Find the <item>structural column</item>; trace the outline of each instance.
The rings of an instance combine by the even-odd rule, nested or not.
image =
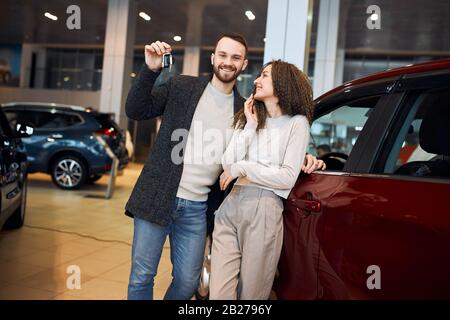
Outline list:
[[[200,60],[201,48],[200,50],[201,42],[201,38],[203,15],[205,4],[205,0],[198,0],[196,1],[191,1],[189,2],[187,30],[186,29],[185,44],[184,56],[183,63],[183,69],[182,74],[194,76],[198,76],[199,72]]]
[[[340,0],[321,0],[320,4],[318,26],[318,30],[315,61],[313,87],[314,97],[317,97],[342,83],[343,73],[344,51],[338,49],[339,22],[340,12],[339,8],[340,4]]]
[[[310,35],[311,31],[312,18],[313,0],[268,0],[268,8],[266,28],[266,40],[264,58],[264,63],[271,61],[273,59],[282,59],[294,64],[307,73],[309,54]]]
[[[134,43],[136,11],[134,0],[108,0],[108,8],[105,43],[100,102],[100,112],[106,112],[115,113],[116,119],[121,128],[127,128],[127,118],[125,114],[125,105],[126,99],[130,86],[134,52]]]

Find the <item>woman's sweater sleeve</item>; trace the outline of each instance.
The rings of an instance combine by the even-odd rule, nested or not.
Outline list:
[[[284,159],[280,166],[261,164],[263,163],[241,160],[231,165],[231,175],[234,177],[245,176],[252,182],[274,189],[290,189],[294,186],[299,175],[302,165],[304,161],[307,148],[309,141],[309,124],[305,117],[298,117],[292,127],[287,144]]]
[[[231,165],[239,161],[244,159],[248,151],[249,146],[256,134],[256,129],[257,125],[253,123],[247,123],[243,129],[235,129],[233,133],[229,143],[222,157],[222,163],[223,169],[230,169]]]

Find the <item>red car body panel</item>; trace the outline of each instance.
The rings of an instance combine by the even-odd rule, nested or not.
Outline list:
[[[279,273],[274,285],[277,298],[284,299],[450,299],[450,181],[445,179],[393,175],[355,174],[348,172],[320,172],[301,176],[285,203],[284,218],[284,243],[278,267]],[[450,69],[450,58],[388,71],[350,82],[327,93],[316,99],[317,103],[353,86],[402,75]],[[373,274],[378,274],[380,287],[373,288]]]
[[[318,298],[331,299],[364,298],[377,299],[450,298],[450,251],[448,247],[450,240],[450,184],[420,181],[401,180],[389,177],[333,176],[322,174],[312,174],[301,179],[286,202],[284,217],[284,245],[279,266],[280,276],[277,282],[277,297],[283,299],[313,299]],[[294,204],[294,200],[305,198],[308,193],[312,199],[321,199],[322,211],[309,214]],[[368,289],[367,281],[371,274],[366,269],[373,265],[380,267],[381,289]]]

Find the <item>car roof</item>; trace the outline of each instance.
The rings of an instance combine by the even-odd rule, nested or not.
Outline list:
[[[71,111],[88,112],[96,114],[99,113],[99,112],[90,107],[84,107],[80,106],[63,104],[55,103],[30,102],[11,102],[9,103],[3,103],[2,106],[7,108],[10,107],[23,106],[27,106],[27,109],[55,109],[63,111],[67,111],[69,110]]]
[[[327,92],[315,99],[317,102],[327,97],[345,89],[351,86],[363,84],[379,80],[392,78],[392,77],[404,75],[409,74],[413,74],[432,71],[439,70],[450,69],[450,58],[445,59],[430,61],[416,64],[412,64],[401,67],[380,72],[347,82]]]

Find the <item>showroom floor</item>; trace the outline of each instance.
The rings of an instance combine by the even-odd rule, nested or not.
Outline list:
[[[128,278],[130,269],[131,246],[133,230],[132,220],[124,215],[123,209],[142,167],[132,164],[125,170],[125,174],[117,178],[114,196],[109,201],[103,198],[105,193],[109,177],[104,177],[95,184],[78,191],[63,191],[53,185],[49,176],[41,174],[33,174],[29,176],[29,184],[25,227],[18,230],[0,232],[0,300],[5,299],[126,299]],[[168,244],[166,243],[155,282],[154,299],[162,299],[171,279],[170,271],[171,267]],[[81,289],[68,289],[67,283],[72,274],[68,266],[79,266],[81,274]]]

